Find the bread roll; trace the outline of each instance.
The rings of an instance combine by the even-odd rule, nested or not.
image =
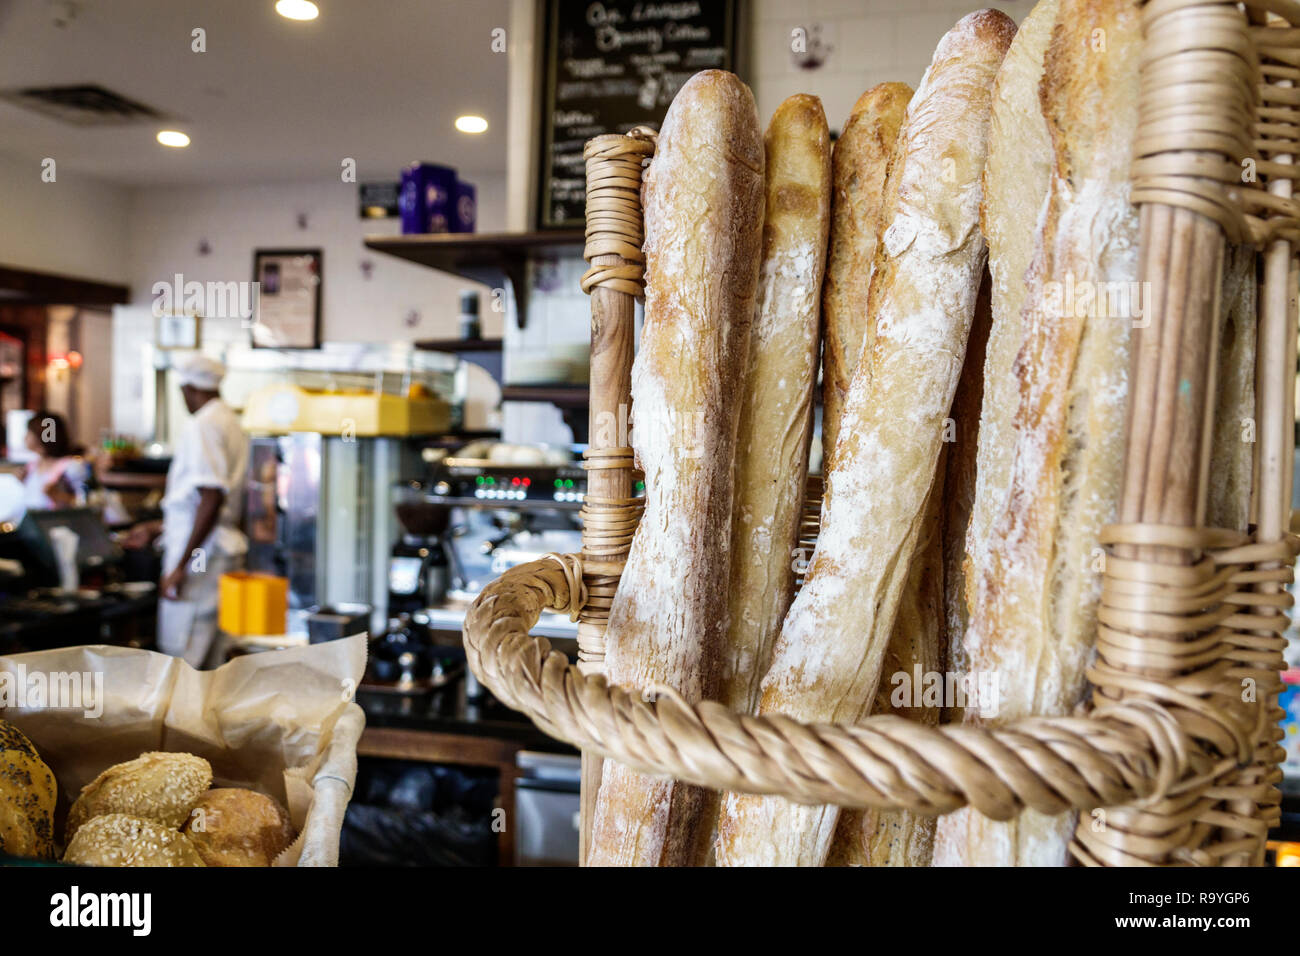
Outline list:
[[[212,771],[207,761],[191,754],[181,753],[149,752],[131,761],[110,767],[84,788],[69,810],[65,831],[65,842],[70,844],[79,828],[89,819],[106,814],[125,814],[131,817],[154,821],[175,831],[185,822],[199,797],[211,785]]]
[[[207,791],[200,796],[182,830],[190,840],[205,864],[210,867],[269,867],[280,853],[292,843],[295,835],[287,810],[271,797],[251,790],[232,788],[220,788]]]
[[[53,816],[57,800],[57,785],[53,774],[45,763],[33,753],[15,750],[0,750],[0,852],[17,857],[49,859],[53,856]],[[27,740],[10,734],[9,741],[17,743]]]
[[[1223,322],[1216,383],[1216,402],[1208,485],[1206,522],[1208,526],[1245,531],[1251,522],[1250,505],[1254,470],[1255,434],[1255,388],[1257,299],[1256,248],[1248,245],[1228,246],[1223,273],[1222,296]]]
[[[822,105],[816,97],[800,94],[785,100],[774,114],[765,137],[765,221],[757,307],[746,368],[736,454],[727,644],[728,662],[721,701],[732,711],[752,713],[758,702],[759,684],[769,662],[771,647],[794,592],[794,555],[804,500],[820,335],[820,299],[830,208],[830,137]]]
[[[1112,298],[1107,291],[1136,292],[1138,216],[1129,203],[1129,165],[1136,124],[1140,35],[1136,5],[1130,0],[1062,0],[1045,61],[1041,95],[1054,153],[1046,210],[1027,280],[1024,316],[1025,337],[1013,370],[1020,380],[1016,406],[991,405],[992,381],[988,381],[981,429],[1015,437],[1007,486],[981,475],[976,508],[993,508],[988,545],[969,552],[971,616],[964,642],[971,672],[997,674],[999,689],[996,724],[1031,715],[1068,714],[1082,698],[1095,632],[1101,565],[1098,532],[1115,517],[1122,468],[1130,331],[1142,301]],[[1029,810],[1012,822],[998,823],[966,809],[941,819],[936,836],[936,865],[1064,865],[1074,815],[1048,817]],[[989,195],[989,219],[1002,214]],[[1107,46],[1103,53],[1094,48],[1100,36]],[[967,723],[981,719],[968,708]]]
[[[29,754],[31,756],[39,757],[39,754],[31,740],[13,724],[0,718],[0,750],[14,750]]]
[[[12,800],[7,796],[0,795],[0,854],[18,858],[45,858],[43,851],[44,843],[38,835],[27,812],[21,808],[18,801]]]
[[[608,677],[612,683],[647,691],[666,683],[692,702],[718,697],[725,654],[733,466],[743,378],[755,301],[764,209],[764,154],[753,95],[733,74],[707,70],[692,76],[671,104],[644,185],[647,274],[644,330],[632,373],[633,445],[646,479],[646,505],[612,607],[606,636]],[[683,865],[701,862],[706,856],[716,798],[707,790],[636,773],[613,761],[606,761],[594,815],[589,865]]]
[[[893,216],[880,242],[870,288],[868,337],[846,401],[840,438],[830,468],[819,539],[809,573],[783,625],[762,690],[760,714],[785,713],[804,721],[854,723],[869,712],[938,463],[946,418],[959,377],[985,256],[978,215],[992,81],[1016,27],[1003,13],[987,10],[966,16],[941,40],[931,65],[912,100],[891,161],[885,201]],[[720,819],[719,864],[821,864],[825,861],[839,812],[837,807],[804,807],[776,797],[729,796]]]
[[[66,849],[63,861],[70,864],[105,867],[201,867],[206,865],[187,837],[173,828],[152,821],[118,813],[111,813],[94,817],[80,826]]]
[[[832,150],[832,214],[822,307],[824,315],[822,450],[824,470],[828,471],[836,442],[845,399],[860,354],[866,327],[866,304],[879,233],[885,228],[884,190],[889,161],[913,91],[904,83],[886,82],[867,90],[857,101]]]

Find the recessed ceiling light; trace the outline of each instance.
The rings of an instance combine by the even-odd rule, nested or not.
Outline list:
[[[485,132],[488,127],[488,122],[484,117],[476,115],[462,115],[455,120],[455,126],[457,130],[465,133],[476,134]]]
[[[163,130],[158,132],[156,138],[159,143],[165,146],[179,148],[188,146],[190,143],[190,137],[186,134],[182,132],[174,130]]]
[[[319,12],[317,5],[309,0],[277,0],[275,8],[280,15],[293,20],[306,21],[318,18]]]

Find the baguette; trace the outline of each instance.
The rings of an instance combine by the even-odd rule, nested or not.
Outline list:
[[[754,310],[764,208],[764,156],[753,94],[733,74],[706,70],[690,78],[670,105],[644,185],[646,274],[645,324],[632,375],[634,418],[633,446],[647,481],[646,506],[611,608],[606,637],[608,679],[615,684],[650,692],[657,685],[670,685],[691,703],[718,697],[724,657],[726,602],[732,504],[732,474],[744,368]],[[706,859],[717,798],[708,791],[671,780],[648,777],[606,760],[595,807],[589,865],[692,865]]]
[[[1058,0],[1038,0],[1021,24],[995,81],[987,163],[984,170],[981,225],[987,239],[992,318],[983,365],[983,416],[979,424],[974,481],[976,485],[966,539],[948,567],[953,571],[946,584],[965,588],[965,570],[957,571],[967,552],[981,555],[987,548],[992,523],[1003,503],[998,491],[1008,489],[1014,435],[1009,416],[998,412],[1016,407],[1019,383],[1012,367],[1024,339],[1025,274],[1029,267],[1047,196],[1053,154],[1049,129],[1039,98],[1045,53],[1056,21]],[[969,669],[962,640],[968,615],[967,595],[963,589],[950,603],[949,666],[961,674]],[[960,708],[954,708],[947,720],[961,720]]]
[[[918,700],[925,675],[941,671],[941,640],[944,624],[942,523],[945,497],[943,463],[953,448],[949,444],[941,451],[941,464],[927,500],[924,517],[895,620],[894,628],[885,652],[876,698],[871,714],[889,714],[933,726],[939,723],[940,709]],[[928,866],[932,855],[935,818],[906,811],[849,810],[841,814],[826,864],[830,866]]]
[[[985,373],[992,326],[992,283],[990,271],[986,269],[978,298],[967,347],[966,361],[953,403],[953,443],[949,446],[945,464],[944,503],[941,532],[944,620],[942,659],[945,672],[956,675],[966,671],[959,653],[969,616],[966,594],[966,544],[975,504],[978,474],[977,457],[982,437],[980,423],[985,384]],[[945,701],[940,723],[961,722],[967,701],[963,697]]]
[[[762,690],[759,713],[781,713],[812,722],[856,722],[869,712],[940,454],[944,424],[961,369],[985,255],[978,215],[992,81],[1015,30],[1014,22],[998,11],[984,10],[965,17],[940,42],[931,65],[910,105],[891,161],[885,201],[893,216],[879,243],[869,296],[869,330],[846,402],[840,437],[830,469],[819,539],[809,573],[783,625]],[[720,864],[823,864],[835,829],[839,808],[798,806],[779,798],[729,795],[720,818],[718,859]]]
[[[873,713],[888,713],[932,726],[960,718],[962,701],[941,698],[918,707],[896,695],[890,678],[906,673],[914,686],[916,672],[944,674],[954,669],[948,658],[950,635],[964,631],[966,618],[963,563],[965,535],[974,497],[975,463],[986,344],[991,320],[989,275],[986,269],[979,290],[962,372],[952,404],[951,425],[926,512],[933,529],[922,531],[891,636]],[[936,818],[905,811],[850,810],[842,812],[827,865],[927,866],[931,863]]]
[[[866,305],[878,238],[885,225],[883,200],[888,164],[913,91],[905,83],[884,82],[863,93],[855,104],[832,153],[832,214],[822,307],[824,316],[822,449],[824,473],[829,471],[845,400],[861,350],[866,327]]]
[[[824,111],[817,97],[801,94],[785,99],[773,116],[765,138],[765,221],[756,313],[745,374],[736,455],[727,654],[722,703],[734,712],[752,713],[758,702],[759,685],[770,658],[771,646],[794,593],[794,559],[805,492],[820,334],[820,299],[830,208],[830,138]]]
[[[1015,437],[1008,488],[996,488],[983,476],[978,496],[997,496],[988,549],[969,553],[971,615],[964,642],[971,670],[998,675],[997,724],[1030,715],[1066,715],[1081,701],[1095,633],[1100,584],[1099,532],[1116,514],[1121,479],[1131,326],[1141,307],[1140,298],[1112,312],[1108,287],[1131,293],[1136,285],[1138,219],[1129,201],[1129,165],[1136,124],[1140,33],[1135,0],[1061,0],[1045,63],[1040,95],[1052,138],[1054,160],[1046,210],[1027,280],[1024,341],[1016,361],[1020,400],[1013,409],[985,406],[982,426],[1001,415]],[[1047,817],[1030,810],[1010,822],[996,822],[966,808],[939,820],[935,860],[938,865],[1064,865],[1075,814]],[[1096,37],[1105,37],[1104,54],[1093,47]],[[980,720],[968,709],[966,723]]]

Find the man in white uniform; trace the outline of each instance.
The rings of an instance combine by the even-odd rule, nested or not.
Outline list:
[[[163,652],[184,658],[191,666],[202,667],[210,651],[217,628],[219,581],[222,574],[242,568],[248,543],[239,528],[243,488],[250,450],[236,414],[219,396],[219,386],[225,370],[221,363],[200,353],[190,353],[175,364],[189,417],[175,443],[162,506],[163,577],[160,590],[157,645]]]

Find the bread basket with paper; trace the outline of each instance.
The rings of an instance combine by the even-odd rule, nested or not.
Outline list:
[[[1263,861],[1266,832],[1279,818],[1279,682],[1296,540],[1289,534],[1294,449],[1298,203],[1292,197],[1300,135],[1300,5],[1286,0],[1241,4],[1194,0],[1040,0],[1019,28],[996,10],[970,14],[944,36],[918,89],[885,83],[863,95],[832,148],[820,102],[798,95],[779,106],[763,138],[752,94],[730,73],[697,73],[678,93],[660,130],[601,136],[587,143],[587,276],[592,315],[589,477],[581,554],[552,556],[511,570],[482,592],[465,625],[469,666],[493,694],[584,752],[583,859],[586,864],[898,864],[1254,865]],[[545,607],[568,611],[580,622],[577,665],[528,633]],[[818,393],[824,448],[825,496],[805,475]],[[634,300],[645,294],[645,328],[633,362]],[[633,497],[635,469],[645,473],[645,499]]]

